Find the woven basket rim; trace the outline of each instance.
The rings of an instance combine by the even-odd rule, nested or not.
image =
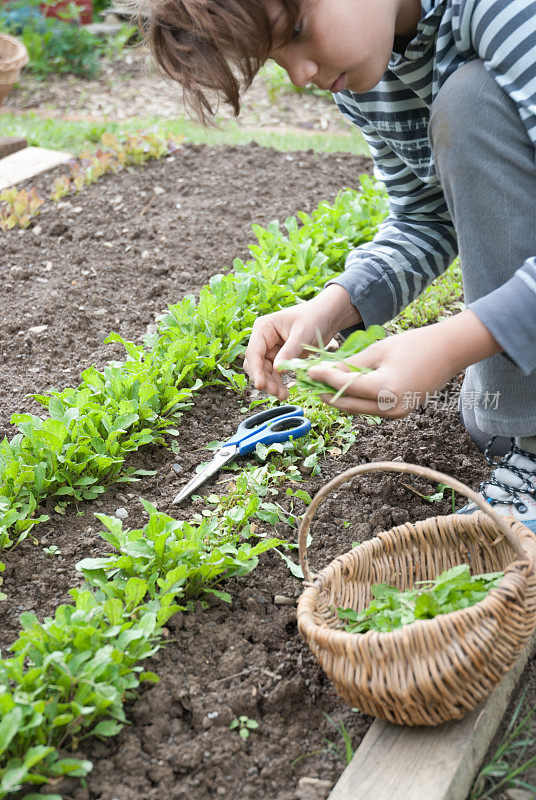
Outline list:
[[[460,514],[446,514],[430,517],[410,523],[403,522],[397,525],[393,525],[390,529],[379,532],[374,536],[360,543],[362,545],[367,545],[372,548],[377,543],[384,545],[385,543],[382,537],[385,535],[402,531],[408,524],[415,527],[426,526],[432,522],[460,518],[454,521],[459,521],[473,529],[477,529],[483,525],[489,524],[489,519],[481,511],[477,510],[471,514],[464,515]],[[332,559],[329,563],[320,570],[312,575],[312,581],[303,583],[306,586],[314,586],[319,581],[338,559],[343,558],[347,555],[353,552],[355,548],[350,549]],[[505,518],[509,521],[511,529],[519,526],[526,527],[513,517]],[[518,556],[513,559],[511,563],[529,563],[529,554],[526,559],[522,559]]]

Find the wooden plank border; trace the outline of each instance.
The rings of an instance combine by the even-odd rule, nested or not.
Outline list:
[[[16,184],[71,160],[72,156],[68,153],[30,146],[6,156],[0,160],[0,190]]]
[[[452,722],[433,728],[425,727],[414,728],[398,726],[379,720],[375,720],[349,764],[329,796],[328,800],[466,800],[480,765],[504,715],[511,697],[531,654],[536,650],[536,634],[513,668],[486,701],[460,721]]]

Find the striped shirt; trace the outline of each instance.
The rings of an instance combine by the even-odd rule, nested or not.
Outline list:
[[[385,75],[373,90],[360,94],[345,90],[333,96],[339,109],[353,123],[359,126],[371,150],[377,178],[386,184],[390,202],[390,213],[373,241],[359,247],[348,255],[344,274],[330,282],[344,286],[366,325],[391,320],[450,264],[457,253],[456,234],[435,169],[428,133],[431,105],[443,84],[459,66],[476,58],[481,59],[501,87],[515,102],[525,129],[536,148],[536,0],[422,0],[422,15],[417,32],[403,55],[393,52]],[[529,341],[500,343],[527,376],[536,366],[536,325],[530,324]],[[536,310],[536,260],[535,256],[519,266],[516,275],[529,291],[528,301],[532,311]]]

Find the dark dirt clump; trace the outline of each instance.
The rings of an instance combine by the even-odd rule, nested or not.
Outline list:
[[[123,355],[120,348],[101,344],[111,329],[137,341],[162,308],[199,289],[213,273],[229,269],[235,257],[246,258],[253,220],[262,224],[314,207],[346,185],[356,185],[359,172],[370,171],[370,162],[347,155],[284,154],[255,147],[218,149],[186,145],[171,159],[107,178],[57,207],[47,204],[32,230],[5,236],[0,289],[4,310],[0,331],[3,364],[0,426],[9,438],[16,430],[8,423],[12,413],[37,408],[25,394],[75,384],[82,369]],[[269,552],[249,577],[228,582],[232,605],[214,599],[168,621],[165,648],[148,664],[162,679],[129,703],[129,724],[114,741],[87,743],[84,752],[95,764],[85,786],[65,781],[54,789],[75,800],[149,800],[158,798],[308,800],[324,799],[345,765],[325,740],[344,751],[341,733],[333,728],[343,722],[357,748],[371,720],[343,705],[297,634],[295,602],[302,588],[276,553]],[[198,507],[170,504],[181,483],[170,469],[177,457],[164,448],[148,447],[133,456],[128,464],[157,472],[136,484],[111,487],[101,499],[57,514],[49,501],[51,520],[35,530],[35,536],[5,555],[4,589],[10,599],[3,604],[0,643],[4,652],[17,634],[19,613],[32,609],[42,616],[51,614],[77,580],[76,561],[110,549],[98,534],[100,525],[93,512],[112,514],[121,506],[128,514],[125,525],[140,528],[145,518],[139,497],[147,498],[162,511],[184,518]],[[312,494],[330,478],[358,462],[399,458],[445,471],[473,486],[490,470],[461,427],[455,409],[427,407],[400,421],[385,421],[378,427],[356,418],[357,441],[346,455],[326,459],[320,475],[302,484]],[[397,475],[370,476],[355,482],[322,505],[313,528],[312,563],[316,569],[358,542],[400,522],[450,512],[450,496],[432,506],[402,485]],[[201,394],[182,423],[180,461],[186,478],[206,455],[204,444],[231,435],[251,397],[213,388]],[[260,725],[245,742],[228,725],[239,714],[255,719]],[[34,183],[44,195],[52,180],[47,176]],[[41,546],[57,545],[57,556],[46,556]],[[460,375],[448,387],[452,397],[459,391]],[[296,534],[281,525],[274,532],[287,538]],[[285,596],[286,604],[275,604],[275,595]],[[219,490],[215,478],[206,491]],[[413,488],[432,490],[414,480]],[[38,334],[30,329],[46,325]]]

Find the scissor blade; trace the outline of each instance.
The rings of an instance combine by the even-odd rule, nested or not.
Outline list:
[[[205,466],[202,470],[191,479],[176,496],[172,502],[174,504],[178,504],[193,493],[193,492],[227,463],[231,461],[235,456],[237,452],[237,447],[233,446],[221,448],[215,455],[211,462]]]

